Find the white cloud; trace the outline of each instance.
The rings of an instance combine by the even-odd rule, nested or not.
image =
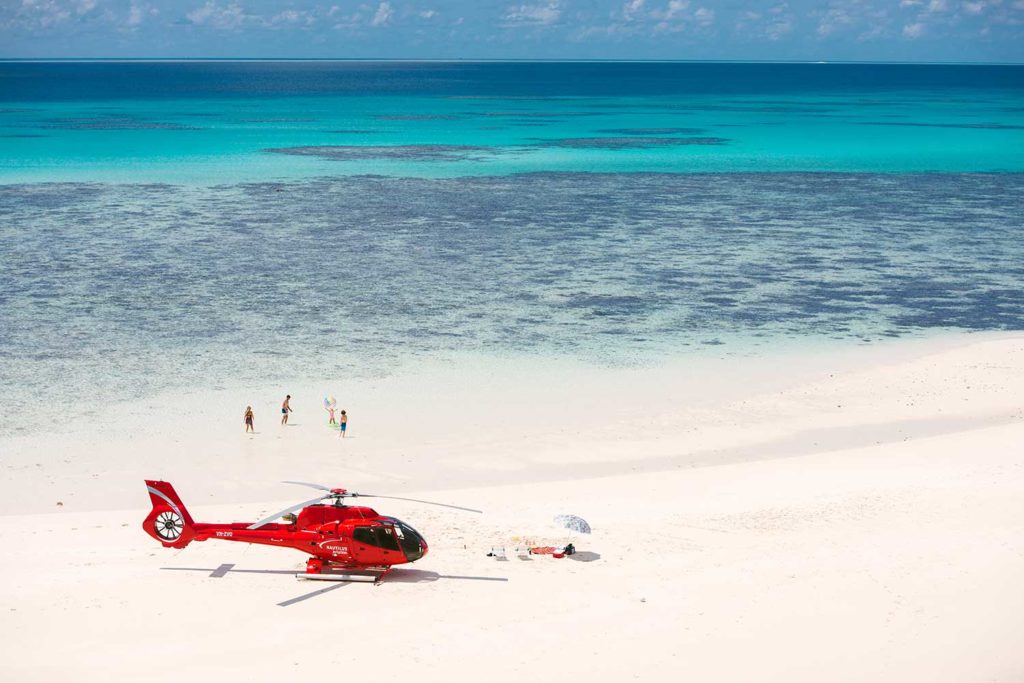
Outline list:
[[[628,4],[624,10],[624,19],[630,22],[629,26],[635,26],[639,23],[637,19],[649,19],[656,22],[653,28],[653,33],[675,33],[694,26],[707,27],[714,23],[715,17],[715,11],[707,7],[699,7],[692,12],[687,12],[690,6],[690,0],[671,0],[662,8],[652,8],[644,15],[638,13],[643,7],[635,3]],[[628,17],[625,10],[629,11]]]
[[[310,26],[316,22],[314,15],[305,10],[298,10],[290,9],[282,11],[268,19],[262,21],[263,25],[271,28],[283,26],[293,26],[299,24]]]
[[[684,10],[689,7],[689,0],[670,0],[664,9],[651,9],[648,14],[653,19],[663,22],[678,20],[683,18],[681,15]],[[631,16],[636,17],[636,13]]]
[[[922,0],[900,0],[900,7],[905,8],[917,6],[922,4]]]
[[[883,37],[886,33],[888,27],[883,24],[876,24],[856,37],[858,41],[871,41]]]
[[[353,8],[354,11],[350,14],[344,14],[342,6],[336,5],[332,5],[323,16],[331,20],[333,29],[347,31],[356,31],[371,23],[379,9],[365,4]],[[374,12],[374,15],[367,15],[366,12]]]
[[[785,1],[770,8],[769,12],[774,18],[770,20],[764,31],[765,36],[771,41],[779,41],[794,30],[793,16],[789,11],[789,5]]]
[[[664,17],[666,20],[674,18],[681,12],[689,6],[688,0],[670,0],[664,13]]]
[[[390,2],[381,2],[378,7],[371,21],[371,25],[377,27],[386,25],[390,22],[393,12]]]
[[[791,20],[787,19],[783,19],[772,23],[766,26],[765,33],[769,40],[774,41],[778,41],[793,31],[793,24]]]
[[[546,4],[512,6],[507,8],[502,18],[506,26],[523,25],[550,25],[556,22],[561,16],[560,0],[552,0]]]
[[[876,39],[894,33],[888,7],[869,2],[837,0],[831,0],[828,9],[812,12],[812,16],[817,18],[816,34],[819,39],[824,39],[834,35],[854,36],[860,41]]]
[[[869,41],[878,39],[892,35],[892,21],[890,17],[888,8],[880,7],[882,8],[868,8],[860,23],[867,26],[857,37],[857,41]]]
[[[965,2],[963,5],[964,9],[968,14],[975,15],[981,14],[984,10],[986,6],[985,2],[981,1],[975,2]]]
[[[643,11],[645,0],[629,0],[623,5],[622,14],[626,20],[631,20],[640,15]]]
[[[772,6],[763,12],[748,10],[741,13],[734,27],[734,31],[741,36],[753,39],[766,39],[773,42],[780,40],[794,31],[794,20],[787,3],[783,2]]]
[[[683,30],[686,18],[683,14],[683,11],[690,6],[689,0],[669,0],[669,4],[665,5],[665,9],[651,9],[648,13],[652,19],[655,19],[657,23],[654,27],[654,33],[677,33]]]
[[[222,7],[214,0],[208,0],[204,5],[186,14],[186,18],[192,23],[198,25],[208,25],[214,28],[228,30],[236,28],[245,21],[246,16],[241,6],[236,3],[232,3]]]
[[[902,35],[909,39],[916,39],[923,35],[924,31],[924,24],[919,22],[906,25],[903,28]]]
[[[141,24],[145,16],[143,8],[138,5],[133,3],[130,7],[129,13],[125,23],[126,26],[131,27],[135,27]]]
[[[432,9],[429,9],[418,12],[419,16],[424,19],[431,19],[439,14],[437,11]]]
[[[587,40],[593,36],[606,36],[611,34],[607,30],[611,27],[605,26],[582,26],[574,30],[569,36],[569,40],[576,42],[582,42]]]
[[[948,8],[946,0],[930,0],[927,10],[928,12],[933,13],[945,12]]]
[[[854,18],[844,7],[835,7],[825,12],[820,19],[816,31],[818,36],[823,38],[828,36],[840,29],[848,27],[856,22]]]
[[[29,28],[41,28],[45,29],[68,20],[71,16],[72,12],[67,6],[54,0],[23,0],[22,5],[23,16]]]
[[[81,15],[87,13],[96,7],[96,0],[78,0],[75,2],[77,14]]]
[[[710,26],[715,21],[715,13],[713,9],[701,7],[694,12],[694,19],[702,26]]]
[[[192,23],[197,24],[203,24],[212,16],[216,8],[215,3],[211,0],[209,0],[205,5],[186,14],[186,18]]]

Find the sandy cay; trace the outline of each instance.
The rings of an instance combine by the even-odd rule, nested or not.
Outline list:
[[[566,360],[458,358],[356,382],[334,377],[320,386],[200,390],[117,407],[54,431],[0,440],[0,571],[0,677],[6,681],[464,681],[1024,681],[1024,335],[968,335],[742,358],[690,358],[653,367],[599,369]],[[149,509],[143,478],[170,480],[199,521],[249,521],[312,496],[282,479],[313,481],[369,493],[426,498],[485,510],[477,515],[395,501],[369,503],[419,529],[431,544],[428,557],[397,569],[383,584],[315,584],[294,579],[306,556],[285,550],[211,541],[166,551],[141,531]],[[575,557],[495,560],[487,551],[537,534],[547,517],[574,513],[589,520],[595,533],[578,538]],[[327,387],[353,416],[345,441],[327,428],[321,401]],[[280,427],[278,406],[286,391],[294,396],[292,426]],[[255,408],[257,435],[242,434],[242,412],[248,403]]]

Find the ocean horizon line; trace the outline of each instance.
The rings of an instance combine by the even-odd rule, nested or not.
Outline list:
[[[427,58],[385,57],[51,57],[0,57],[0,63],[233,63],[337,62],[360,63],[537,63],[564,64],[595,63],[620,64],[671,64],[810,65],[945,66],[991,66],[1024,67],[1024,61],[1014,62],[992,61],[965,61],[961,62],[939,61],[847,60],[831,59],[783,60],[706,59],[619,59],[577,58],[555,59],[531,58],[471,58],[449,57]]]

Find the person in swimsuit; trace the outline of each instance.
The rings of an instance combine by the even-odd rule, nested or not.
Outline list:
[[[248,405],[244,414],[244,423],[246,432],[253,431],[254,433],[254,414],[251,405],[249,407]]]
[[[340,413],[339,429],[340,437],[344,438],[346,433],[347,423],[348,420],[346,411],[342,410]]]
[[[289,413],[293,411],[290,407],[290,395],[286,395],[286,398],[282,404],[281,410],[282,414],[281,425],[287,425],[288,421]]]

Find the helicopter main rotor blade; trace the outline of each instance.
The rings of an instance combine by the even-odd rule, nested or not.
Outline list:
[[[277,519],[285,515],[299,510],[305,507],[316,504],[331,496],[321,496],[289,507],[259,521],[247,527],[247,529],[252,530],[256,529]]]
[[[406,501],[433,505],[477,513],[482,513],[482,511],[476,509],[424,500],[382,495],[354,493],[350,493],[350,497],[373,497]]]
[[[291,484],[300,485],[312,488],[329,492],[333,490],[328,487],[319,484],[306,482],[286,480],[281,483],[287,483]]]

